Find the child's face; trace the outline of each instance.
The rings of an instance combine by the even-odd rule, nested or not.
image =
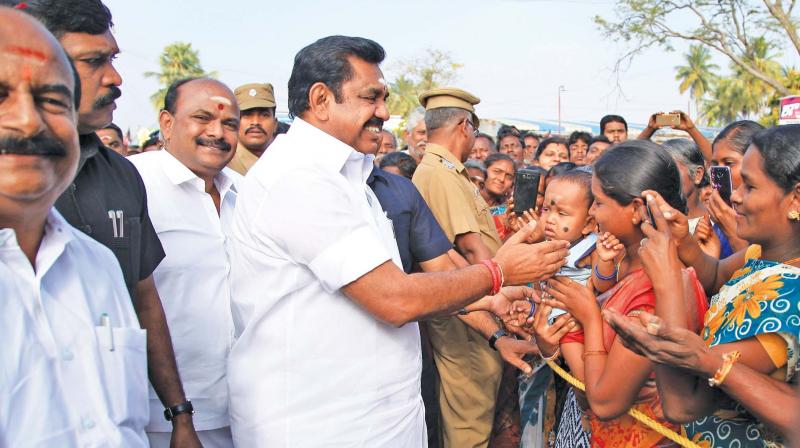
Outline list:
[[[584,187],[574,182],[559,180],[552,180],[547,187],[541,211],[541,220],[544,224],[544,235],[547,240],[562,240],[573,242],[593,231],[594,221],[589,213],[590,205],[587,201],[587,193]]]

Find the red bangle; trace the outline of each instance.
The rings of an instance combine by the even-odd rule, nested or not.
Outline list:
[[[492,280],[492,288],[489,295],[495,295],[499,293],[503,285],[504,278],[501,270],[498,263],[492,259],[487,259],[480,262],[489,269]]]

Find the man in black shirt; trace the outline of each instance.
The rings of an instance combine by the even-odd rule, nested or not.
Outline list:
[[[147,351],[149,375],[152,386],[166,408],[165,417],[173,422],[172,446],[200,447],[191,418],[191,404],[187,402],[177,369],[165,316],[152,276],[153,271],[165,255],[148,215],[145,189],[142,180],[134,166],[123,157],[104,146],[94,132],[112,121],[114,102],[121,94],[119,87],[123,80],[111,63],[120,51],[110,29],[112,25],[110,10],[99,0],[36,0],[16,3],[15,7],[29,13],[41,21],[58,39],[72,61],[80,77],[82,96],[78,111],[78,131],[80,135],[81,154],[76,178],[56,203],[56,207],[69,223],[111,249],[120,263],[141,326],[147,330]]]

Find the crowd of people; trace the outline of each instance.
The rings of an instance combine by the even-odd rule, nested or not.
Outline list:
[[[765,128],[752,121],[733,121],[709,142],[685,112],[668,126],[687,136],[661,141],[662,113],[653,113],[644,132],[630,140],[625,118],[610,114],[600,120],[600,134],[540,135],[504,125],[493,136],[481,132],[477,95],[451,86],[420,92],[419,105],[405,120],[402,136],[385,129],[388,89],[380,67],[386,52],[376,41],[330,35],[298,51],[287,88],[291,124],[277,120],[273,85],[254,82],[233,89],[212,78],[185,78],[170,84],[158,120],[160,130],[133,149],[112,117],[123,79],[112,63],[119,52],[110,11],[100,0],[0,0],[0,168],[0,334],[6,342],[0,377],[0,446],[309,447],[763,447],[800,446],[800,393],[796,387],[800,353],[800,124]],[[522,191],[537,199],[524,207]]]

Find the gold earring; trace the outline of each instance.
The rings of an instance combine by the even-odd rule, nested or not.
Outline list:
[[[800,212],[796,211],[798,210],[792,210],[794,211],[790,211],[788,216],[790,220],[796,221],[800,221]]]

